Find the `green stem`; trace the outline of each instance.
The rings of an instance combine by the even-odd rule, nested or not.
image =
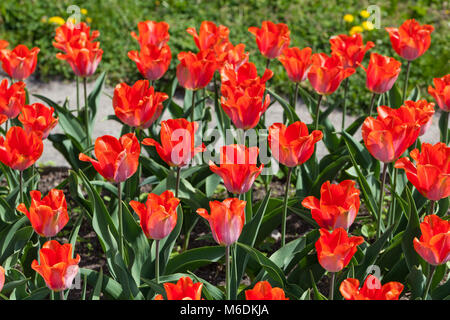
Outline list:
[[[411,61],[408,61],[407,66],[406,75],[404,84],[403,89],[402,101],[404,102],[406,98],[406,95],[408,83],[410,69]]]
[[[332,272],[331,275],[330,283],[329,296],[329,300],[334,300],[334,294],[335,278],[335,274],[336,276],[335,272]]]
[[[320,129],[319,128],[319,121],[320,107],[321,101],[323,97],[323,95],[319,95],[318,101],[317,104],[316,114],[314,128],[316,130]]]
[[[19,170],[19,183],[20,199],[20,203],[24,203],[23,185],[23,171],[21,170]]]
[[[79,78],[80,77],[76,76],[76,94],[77,110],[77,115],[81,114],[80,113],[80,109],[79,96]]]
[[[341,131],[343,132],[345,129],[345,121],[347,110],[347,97],[349,82],[349,78],[348,76],[345,80],[344,85],[344,94],[343,111],[342,120]]]
[[[65,300],[64,292],[62,291],[60,291],[60,300]]]
[[[373,93],[371,99],[370,105],[369,112],[368,116],[370,117],[372,115],[373,111],[374,104],[376,95],[376,93]]]
[[[271,59],[267,58],[266,63],[266,69],[268,69],[270,64]]]
[[[155,273],[156,283],[159,284],[159,264],[160,266],[159,257],[159,248],[160,240],[155,240],[156,251],[155,264]]]
[[[5,136],[8,131],[9,123],[9,119],[7,119],[5,123]]]
[[[290,184],[293,167],[289,167],[287,179],[285,188],[285,192],[283,206],[282,226],[282,247],[286,246],[285,245],[286,227],[287,212],[288,202],[288,197]]]
[[[177,167],[176,181],[175,196],[176,197],[178,197],[179,187],[180,183],[181,171],[181,167]]]
[[[394,194],[392,196],[392,200],[390,205],[388,221],[388,227],[392,225],[394,221],[394,215],[396,202],[396,198],[395,196],[397,180],[398,170],[397,168],[394,168],[393,173],[393,179],[392,190]]]
[[[377,240],[378,238],[379,240],[381,233],[382,213],[384,196],[385,194],[384,190],[386,174],[387,172],[388,164],[386,163],[384,163],[382,176],[380,192],[379,208],[378,217]]]
[[[431,286],[432,280],[433,277],[436,269],[436,267],[432,265],[429,265],[429,270],[427,280],[426,288],[424,293],[423,300],[426,300]]]
[[[194,121],[194,117],[195,103],[195,99],[196,91],[193,91],[192,96],[192,102],[191,106],[192,106],[190,117],[190,121],[192,122]]]
[[[230,300],[230,291],[231,285],[230,280],[230,247],[228,246],[226,246],[225,253],[226,272],[226,300]]]
[[[87,95],[87,79],[85,76],[83,79],[84,94],[85,110],[85,131],[86,135],[87,147],[89,147],[91,143],[90,141],[89,122],[89,109]]]
[[[444,119],[444,123],[442,135],[442,141],[447,145],[449,142],[448,130],[449,116],[449,114],[450,112],[441,111],[444,112],[446,114],[446,116],[445,114],[446,119]]]
[[[119,227],[119,252],[122,258],[124,259],[123,244],[123,226],[122,207],[122,197],[121,182],[118,182],[117,185],[118,191],[119,211],[118,215]]]

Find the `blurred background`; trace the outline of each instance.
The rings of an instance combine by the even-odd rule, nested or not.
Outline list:
[[[73,74],[68,64],[55,58],[58,50],[52,46],[55,28],[65,22],[74,12],[67,9],[72,5],[79,6],[81,20],[86,22],[94,29],[100,31],[99,41],[104,52],[97,74],[107,71],[109,86],[124,81],[130,84],[141,78],[135,64],[127,56],[127,51],[138,50],[138,43],[130,35],[131,31],[137,31],[137,23],[146,20],[165,21],[170,24],[170,45],[172,53],[171,67],[162,80],[169,82],[175,77],[175,68],[178,63],[177,54],[181,51],[198,51],[193,40],[185,29],[193,26],[198,30],[202,21],[206,19],[230,28],[230,39],[233,44],[244,43],[250,54],[250,61],[255,63],[261,75],[266,61],[259,53],[253,36],[247,30],[251,25],[260,27],[263,20],[286,23],[291,31],[291,46],[302,48],[309,46],[315,52],[330,53],[329,38],[336,34],[362,32],[364,42],[371,40],[377,45],[369,51],[362,63],[367,66],[370,51],[391,56],[405,63],[392,49],[385,27],[399,26],[407,19],[414,18],[422,24],[432,24],[435,29],[432,35],[431,47],[424,55],[413,62],[410,77],[410,89],[417,85],[423,97],[430,98],[425,90],[434,78],[450,73],[450,50],[448,45],[450,37],[449,2],[440,0],[398,1],[374,1],[260,0],[152,0],[142,1],[132,0],[60,1],[34,0],[0,0],[0,38],[8,41],[11,47],[21,44],[39,47],[38,64],[35,74],[36,79],[42,82],[57,79],[73,79]],[[360,114],[367,110],[371,95],[365,88],[365,72],[359,67],[356,75],[351,78],[349,96],[349,113]],[[279,93],[289,94],[293,88],[281,64],[276,60],[269,65],[275,74],[269,85]],[[367,21],[367,9],[369,5],[377,5],[380,9],[380,30]],[[328,98],[328,103],[341,103],[344,90],[339,90]],[[308,81],[301,84],[309,90]]]

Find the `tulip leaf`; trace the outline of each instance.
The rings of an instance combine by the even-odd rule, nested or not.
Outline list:
[[[106,275],[102,275],[101,288],[101,292],[109,296],[114,299],[122,299],[124,298],[123,294],[124,292],[121,284],[112,278]],[[92,287],[96,287],[96,286],[99,281],[100,273],[94,270],[84,268],[80,268],[80,274],[87,277],[87,281]]]
[[[390,91],[389,89],[388,95],[389,99],[389,107],[392,108],[396,109],[400,107],[403,103],[402,94],[397,84],[394,84]]]
[[[413,266],[410,272],[406,278],[406,279],[411,291],[411,299],[415,300],[414,299],[422,297],[425,287],[426,282],[426,278],[422,271],[417,266]]]
[[[102,290],[103,278],[103,269],[101,268],[97,278],[93,292],[91,298],[91,300],[100,300],[101,290]]]
[[[93,111],[91,112],[90,113],[90,122],[91,130],[90,130],[92,133],[92,128],[100,101],[100,94],[103,88],[105,82],[106,76],[106,72],[103,72],[96,80],[96,81],[92,90],[90,93],[87,98],[88,99],[88,103],[89,109]]]
[[[309,270],[310,272],[311,281],[313,289],[314,295],[315,300],[328,300],[327,298],[320,293],[317,287],[316,282],[314,279],[314,276],[311,270]]]
[[[297,121],[300,121],[300,119],[296,113],[294,108],[287,101],[282,98],[277,94],[271,90],[267,88],[266,91],[278,101],[283,108],[288,119],[290,124],[291,124]]]
[[[215,262],[219,261],[223,257],[225,252],[225,248],[221,246],[207,246],[205,247],[195,248],[186,251],[178,255],[176,255],[168,261],[166,268],[166,274],[169,274],[178,272],[195,271],[198,267]]]
[[[405,190],[406,196],[408,201],[408,205],[404,209],[408,217],[408,223],[402,239],[402,246],[405,257],[406,262],[410,271],[412,271],[413,267],[419,265],[419,261],[418,256],[414,249],[413,244],[413,238],[420,236],[420,223],[418,213],[410,189],[406,185]],[[400,202],[401,206],[403,204]]]

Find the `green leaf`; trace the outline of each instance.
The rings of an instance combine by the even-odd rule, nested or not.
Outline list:
[[[91,297],[91,300],[100,300],[101,290],[102,290],[103,278],[103,269],[100,269],[100,273],[98,275],[96,283]]]
[[[420,262],[417,254],[413,246],[413,239],[418,236],[420,236],[420,223],[418,213],[410,190],[406,185],[405,191],[408,201],[408,206],[403,209],[408,211],[404,212],[408,215],[408,222],[407,227],[403,235],[402,243],[402,247],[409,270],[412,271],[414,266],[418,266]]]
[[[123,295],[124,292],[121,284],[110,277],[105,275],[101,275],[102,279],[101,284],[101,292],[116,300],[124,298]],[[100,273],[94,270],[84,268],[80,268],[80,274],[84,276],[85,274],[87,277],[87,281],[92,287],[96,287],[99,282]]]
[[[413,266],[411,270],[406,279],[411,290],[412,299],[415,299],[423,296],[423,293],[425,288],[426,282],[426,278],[421,270],[418,269],[417,266]]]
[[[168,261],[165,273],[170,274],[178,272],[194,271],[198,268],[204,265],[219,261],[223,257],[225,252],[225,248],[221,246],[206,246],[204,247],[196,248],[188,250],[180,254],[176,255]]]
[[[266,91],[278,101],[283,108],[288,119],[291,124],[297,121],[300,121],[300,119],[296,113],[294,108],[285,100],[271,90],[267,88]]]

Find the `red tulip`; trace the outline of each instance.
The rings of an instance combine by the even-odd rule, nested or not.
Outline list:
[[[280,288],[276,287],[272,287],[268,281],[260,281],[256,283],[253,289],[247,290],[245,292],[246,300],[289,300],[289,298],[285,297],[285,292]]]
[[[171,51],[169,45],[163,45],[160,49],[158,46],[151,44],[142,45],[140,51],[132,51],[128,52],[128,56],[131,60],[135,62],[138,69],[141,74],[145,78],[149,80],[158,80],[165,74],[169,67],[171,60]]]
[[[33,104],[24,106],[21,113],[18,118],[22,124],[24,129],[27,133],[34,132],[42,138],[43,140],[47,138],[51,130],[56,126],[58,122],[58,118],[53,118],[54,108],[46,106],[40,103],[35,103]]]
[[[256,37],[256,42],[260,52],[264,56],[269,59],[273,59],[279,57],[284,49],[288,47],[290,42],[290,33],[289,29],[287,25],[283,23],[276,24],[270,21],[262,21],[262,28],[251,27],[247,30],[251,33]]]
[[[161,144],[150,138],[144,139],[142,143],[149,146],[155,146],[160,157],[170,166],[183,167],[189,164],[193,157],[199,152],[203,152],[205,148],[204,144],[194,147],[195,143],[195,134],[198,129],[198,123],[194,122],[190,122],[183,118],[179,119],[171,119],[161,122],[161,133],[160,131]]]
[[[40,263],[36,260],[33,261],[31,267],[43,277],[48,288],[56,292],[65,290],[71,287],[73,281],[79,270],[78,264],[80,260],[80,256],[78,255],[74,258],[72,258],[72,245],[68,243],[63,245],[54,240],[45,243],[39,252],[40,258]]]
[[[377,118],[367,117],[362,126],[362,136],[366,147],[373,157],[385,163],[389,163],[399,158],[406,150],[410,146],[415,142],[419,135],[420,131],[420,124],[415,119],[415,110],[402,105],[399,109],[393,109],[383,106],[379,108],[379,114]]]
[[[202,300],[201,296],[202,286],[203,288],[203,283],[198,282],[194,284],[192,280],[188,277],[181,277],[176,284],[168,283],[164,283],[164,287],[166,294],[168,300]],[[155,300],[163,300],[163,296],[160,294],[155,297]]]
[[[1,265],[0,268],[0,292],[2,291],[5,281],[5,271],[3,267]]]
[[[366,86],[371,92],[379,94],[389,91],[391,89],[398,77],[401,69],[401,63],[393,58],[385,56],[380,55],[376,53],[372,53],[370,57],[368,68],[366,69],[361,65],[366,72]]]
[[[119,140],[114,137],[109,135],[105,135],[96,139],[94,151],[98,161],[82,153],[79,154],[79,160],[83,161],[90,162],[98,173],[103,176],[106,180],[116,182],[116,183],[125,181],[135,173],[138,167],[140,151],[140,145],[138,140],[133,133],[129,133],[122,136]]]
[[[58,53],[56,56],[58,59],[67,61],[76,75],[80,77],[86,77],[90,76],[94,74],[102,58],[103,51],[99,46],[99,42],[86,42],[85,46],[75,47],[69,47],[66,54]]]
[[[9,45],[9,43],[5,40],[0,39],[0,50],[1,50],[8,47]]]
[[[319,230],[321,235],[315,245],[320,265],[329,272],[337,272],[346,267],[357,250],[357,245],[358,245],[364,242],[363,238],[359,236],[349,237],[344,228],[338,228],[331,232],[323,228]]]
[[[5,138],[0,136],[0,162],[15,170],[23,171],[35,163],[39,159],[42,154],[43,148],[43,142],[35,132],[26,133],[21,127],[11,127],[7,133]]]
[[[160,195],[160,196],[153,193],[149,193],[145,204],[135,201],[130,201],[130,205],[139,217],[141,227],[147,238],[158,240],[163,239],[172,232],[177,222],[177,214],[176,209],[180,201],[177,197],[176,199],[171,191],[167,190]]]
[[[12,84],[8,87],[8,80],[4,79],[0,84],[0,125],[10,119],[16,118],[25,104],[26,99],[25,84],[24,82],[16,82]]]
[[[320,192],[321,195],[320,200],[312,196],[306,197],[302,202],[303,206],[311,210],[312,217],[318,224],[322,228],[331,230],[341,228],[348,229],[354,221],[360,206],[360,191],[355,188],[355,182],[350,180],[345,180],[337,184],[332,184],[328,181],[322,184]]]
[[[415,166],[407,157],[399,159],[395,164],[396,168],[404,169],[408,179],[425,198],[436,201],[446,198],[450,195],[450,147],[447,147],[444,143],[440,142],[434,145],[423,143],[421,152],[417,149],[411,151],[410,155],[416,162]]]
[[[210,209],[210,214],[209,216],[207,210],[203,208],[197,209],[197,213],[209,222],[214,240],[220,245],[229,246],[238,240],[245,222],[245,211],[246,201],[240,200],[236,198],[227,198],[223,202],[217,201],[209,201]]]
[[[269,129],[268,141],[272,154],[277,161],[289,167],[294,167],[304,163],[310,158],[314,151],[315,144],[322,139],[323,135],[321,131],[315,129],[310,135],[308,132],[308,128],[303,122],[297,121],[287,127],[281,123],[274,123]]]
[[[0,59],[2,63],[3,70],[13,79],[18,80],[23,80],[29,77],[35,70],[37,63],[37,56],[40,50],[39,48],[35,47],[30,50],[24,45],[19,45],[12,50],[4,49],[3,48],[0,54]]]
[[[236,73],[239,68],[248,62],[249,58],[249,53],[245,51],[245,44],[241,43],[235,46],[230,43],[228,43],[226,47],[225,53],[222,58],[222,61],[220,61],[221,69],[221,76],[223,77],[222,73],[224,68],[232,68]]]
[[[359,288],[359,280],[352,278],[348,278],[342,282],[339,289],[343,297],[347,300],[398,300],[400,295],[403,290],[404,286],[399,282],[389,282],[383,285],[382,285],[378,278],[372,275],[368,275],[366,279],[362,288]]]
[[[84,41],[91,42],[100,36],[100,32],[96,30],[90,31],[90,27],[85,23],[81,22],[76,25],[69,21],[59,27],[55,29],[55,42],[53,42],[53,46],[58,49],[66,53],[71,50],[71,46],[79,41]]]
[[[434,109],[434,103],[428,103],[425,99],[419,100],[415,102],[410,100],[404,101],[404,106],[412,109],[413,111],[411,114],[405,113],[414,117],[410,121],[418,123],[420,126],[420,131],[419,136],[423,135],[430,126],[432,122],[432,118],[435,112]],[[388,116],[388,115],[391,110],[392,109],[382,106],[378,108],[378,112],[381,116],[382,113],[384,117]]]
[[[336,91],[342,81],[354,73],[356,69],[350,68],[345,68],[339,56],[332,54],[330,57],[323,53],[312,55],[312,64],[307,75],[311,84],[318,94],[323,95],[329,95]]]
[[[283,52],[278,58],[286,70],[287,73],[290,80],[296,83],[306,80],[309,69],[312,63],[311,56],[312,51],[311,48],[307,47],[301,50],[295,47],[290,48],[286,48]]]
[[[414,18],[406,21],[398,28],[385,28],[389,34],[391,43],[394,50],[403,58],[410,61],[414,60],[424,54],[429,48],[431,42],[431,38],[430,34],[434,31],[434,27],[430,25],[420,25]]]
[[[361,63],[363,59],[366,52],[375,46],[374,42],[368,41],[364,46],[362,36],[360,33],[355,33],[354,35],[350,36],[343,34],[331,37],[330,41],[332,54],[335,54],[341,57],[345,68],[357,68]]]
[[[420,226],[422,234],[419,241],[416,237],[413,241],[414,248],[421,257],[430,264],[434,266],[445,264],[450,260],[450,223],[434,214],[426,216]]]
[[[259,151],[258,147],[252,147],[248,148],[244,145],[232,144],[234,145],[223,146],[221,147],[220,160],[220,167],[215,165],[211,160],[209,163],[210,169],[222,178],[228,191],[234,194],[239,194],[246,193],[251,187],[253,183],[262,171],[264,165],[262,164],[258,168],[256,164]]]
[[[68,217],[66,200],[62,190],[52,189],[47,196],[41,199],[41,192],[36,190],[30,191],[31,203],[29,210],[26,207],[24,203],[19,204],[17,208],[18,211],[26,215],[30,221],[33,228],[40,236],[48,238],[56,236],[64,227],[69,220],[69,215]]]
[[[131,36],[138,41],[141,47],[148,45],[153,45],[160,49],[168,42],[170,37],[169,32],[169,24],[165,22],[159,22],[146,20],[148,21],[140,22],[138,24],[139,36],[135,32],[131,32]]]
[[[234,93],[239,92],[242,94],[248,89],[252,91],[256,91],[258,94],[261,90],[261,85],[264,90],[265,88],[265,83],[273,76],[273,72],[269,69],[265,69],[264,74],[259,78],[256,67],[253,63],[248,62],[239,67],[236,71],[236,69],[229,65],[224,68],[221,73],[222,80],[222,84],[221,91],[223,96],[228,97],[230,92]]]
[[[193,28],[186,28],[188,33],[193,36],[196,45],[200,51],[214,50],[216,47],[229,42],[228,38],[229,34],[229,29],[223,25],[217,26],[211,21],[202,21],[200,28],[199,33]]]
[[[441,78],[434,78],[433,80],[435,88],[431,86],[428,87],[428,93],[433,96],[438,105],[443,111],[450,112],[450,73]]]
[[[113,99],[113,105],[116,116],[124,123],[132,127],[135,127],[141,129],[147,129],[161,114],[163,107],[163,102],[168,98],[167,94],[160,92],[155,92],[154,87],[149,85],[149,80],[139,80],[131,87],[124,83],[119,84],[115,87]]]
[[[206,87],[211,80],[217,68],[217,64],[215,55],[213,51],[200,51],[199,53],[195,54],[191,52],[181,52],[177,55],[180,62],[177,67],[177,77],[180,85],[186,89],[193,90],[197,90]]]

